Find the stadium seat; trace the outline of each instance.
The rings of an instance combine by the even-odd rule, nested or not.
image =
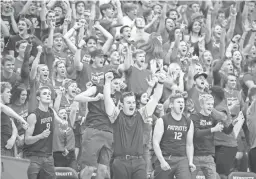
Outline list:
[[[74,169],[67,167],[55,167],[55,169],[56,179],[78,179],[78,175],[77,173]]]
[[[232,172],[228,177],[228,179],[256,179],[256,173],[246,172]]]

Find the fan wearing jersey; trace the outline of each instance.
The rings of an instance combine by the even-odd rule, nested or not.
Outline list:
[[[185,103],[183,95],[179,92],[176,92],[169,97],[169,107],[171,111],[162,117],[157,120],[154,130],[153,141],[153,145],[155,153],[158,159],[155,163],[155,179],[174,179],[174,175],[176,179],[191,179],[191,171],[194,171],[196,168],[193,162],[194,147],[193,144],[194,126],[192,121],[186,117],[183,113],[185,107]]]
[[[109,119],[113,125],[113,135],[114,141],[113,145],[114,151],[113,156],[114,160],[112,165],[113,175],[113,179],[147,179],[146,163],[143,157],[143,129],[144,123],[148,123],[150,118],[154,112],[157,105],[162,95],[163,89],[163,83],[166,78],[165,74],[161,73],[155,74],[158,78],[158,83],[154,89],[154,93],[147,104],[143,107],[136,111],[136,99],[135,95],[131,92],[126,92],[122,94],[121,102],[123,106],[121,110],[115,104],[111,97],[111,82],[115,76],[110,72],[105,75],[104,98],[105,106]]]
[[[191,115],[191,119],[194,123],[195,127],[194,142],[194,162],[198,170],[192,173],[192,178],[195,179],[199,169],[201,169],[206,178],[207,179],[216,179],[216,167],[213,156],[215,155],[214,136],[215,132],[222,132],[222,131],[226,134],[230,134],[233,129],[233,125],[235,122],[235,120],[227,127],[224,126],[222,122],[218,122],[213,116],[212,114],[215,102],[213,97],[210,93],[201,95],[199,100],[201,108],[200,113],[196,113]],[[227,120],[227,113],[225,117]],[[223,113],[225,112],[220,112]]]
[[[29,126],[25,134],[25,150],[24,155],[25,153],[26,158],[30,159],[30,164],[27,171],[28,179],[37,179],[38,175],[40,171],[44,171],[44,179],[55,179],[54,163],[52,154],[53,150],[52,145],[53,147],[53,138],[54,122],[60,123],[64,130],[67,126],[67,121],[64,121],[59,118],[55,111],[49,108],[52,98],[51,97],[51,89],[48,87],[40,87],[36,93],[36,97],[40,105],[28,116],[27,121]]]
[[[76,96],[74,100],[81,103],[88,102],[88,111],[85,122],[86,129],[84,130],[82,135],[81,150],[80,154],[79,163],[82,169],[80,173],[83,179],[90,179],[92,174],[93,170],[97,168],[97,177],[104,179],[108,172],[108,168],[113,151],[112,147],[113,141],[113,130],[112,125],[107,115],[103,99],[103,86],[99,86],[93,85],[87,89],[87,90]],[[121,76],[119,75],[114,70],[110,73],[114,73],[115,79],[111,82],[112,89],[111,94],[111,98],[115,103],[115,105],[118,104],[121,95],[120,92]]]

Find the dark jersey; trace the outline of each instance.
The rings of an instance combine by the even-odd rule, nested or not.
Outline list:
[[[28,154],[37,155],[51,155],[52,153],[53,136],[54,126],[54,114],[52,110],[53,109],[48,108],[50,109],[46,112],[42,111],[38,108],[33,112],[36,116],[36,122],[33,134],[31,135],[34,136],[41,134],[44,130],[49,129],[51,133],[50,134],[47,138],[41,139],[33,144],[25,146],[26,151]]]
[[[189,129],[191,121],[183,115],[180,121],[175,120],[172,116],[171,113],[167,113],[166,115],[162,117],[164,126],[164,131],[160,144],[160,146],[163,156],[171,156],[169,155],[176,156],[186,156],[186,143],[187,133]]]
[[[86,121],[85,124],[87,127],[94,128],[100,130],[111,132],[113,131],[112,126],[112,125],[106,112],[105,109],[104,101],[102,100],[98,100],[100,101],[89,102],[88,105],[88,113],[86,117]],[[116,105],[119,102],[121,95],[120,93],[115,93],[112,97],[113,100]],[[95,95],[99,94],[97,93],[102,93],[103,95],[103,87],[97,87],[97,92]]]

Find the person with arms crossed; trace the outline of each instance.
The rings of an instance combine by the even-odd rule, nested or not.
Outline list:
[[[136,111],[136,102],[135,95],[131,92],[126,92],[122,94],[121,102],[123,103],[123,109],[121,110],[116,106],[111,98],[111,82],[114,77],[112,72],[105,74],[105,83],[103,92],[106,111],[113,126],[114,146],[114,152],[113,156],[114,160],[112,165],[113,175],[113,179],[135,179],[147,179],[146,164],[143,158],[143,124],[148,122],[149,116],[152,116],[159,101],[161,97],[163,89],[163,83],[166,77],[162,72],[157,74],[158,79],[158,83],[154,89],[154,93],[148,103],[143,107]]]
[[[185,103],[184,98],[182,93],[176,92],[169,97],[169,108],[171,108],[171,111],[162,117],[157,120],[154,130],[153,141],[153,145],[155,153],[158,159],[155,164],[155,179],[173,179],[175,175],[176,179],[191,179],[191,174],[190,170],[193,171],[197,168],[194,166],[193,161],[194,148],[193,143],[194,127],[193,123],[190,119],[186,118],[183,112],[185,107]]]
[[[39,102],[39,106],[35,110],[35,111],[30,114],[27,119],[29,126],[25,134],[25,154],[26,158],[30,159],[30,164],[28,168],[27,175],[28,173],[28,179],[37,179],[40,171],[44,171],[44,179],[55,179],[55,175],[54,166],[52,146],[53,146],[53,133],[55,122],[60,123],[64,130],[67,126],[67,121],[61,120],[58,116],[54,110],[49,107],[52,99],[51,96],[51,88],[44,86],[39,88],[36,93],[36,97]]]

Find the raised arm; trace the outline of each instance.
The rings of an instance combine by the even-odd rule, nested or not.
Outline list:
[[[74,58],[74,66],[77,71],[82,71],[83,67],[83,63],[81,61],[81,48],[78,48],[76,51]]]
[[[226,43],[228,44],[231,40],[233,36],[235,28],[236,20],[237,13],[236,8],[236,6],[235,8],[233,4],[230,9],[230,12],[231,20],[229,29],[226,35]]]
[[[132,56],[132,52],[130,44],[129,46],[125,46],[124,48],[126,48],[126,52],[125,56],[124,63],[119,65],[118,70],[119,71],[124,72],[126,71],[131,67],[133,59]]]
[[[158,102],[162,96],[163,88],[163,84],[166,78],[165,74],[163,73],[158,73],[157,75],[156,73],[158,80],[158,85],[157,83],[155,90],[154,88],[154,93],[145,107],[144,107],[139,110],[142,116],[143,116],[143,120],[146,122],[148,117],[152,116],[154,112],[156,107],[158,104]]]
[[[38,65],[39,65],[40,57],[42,53],[42,47],[40,46],[37,47],[38,52],[37,55],[32,64],[30,75],[30,80],[34,80],[36,78]]]
[[[100,32],[101,30],[101,32],[107,39],[102,48],[103,53],[106,54],[110,48],[112,44],[113,40],[113,36],[104,28],[102,27],[98,21],[96,21],[94,27],[97,28]]]
[[[76,116],[77,112],[78,110],[79,112],[79,102],[74,101],[71,105],[71,107],[70,105],[71,111],[69,117],[72,128],[74,127],[74,125],[77,115]]]
[[[120,111],[119,111],[118,107],[116,107],[114,102],[111,97],[111,82],[114,78],[113,73],[111,72],[109,72],[105,74],[105,83],[103,92],[104,98],[105,109],[107,114],[108,115],[111,122],[112,123],[114,123],[117,118],[118,115]]]

